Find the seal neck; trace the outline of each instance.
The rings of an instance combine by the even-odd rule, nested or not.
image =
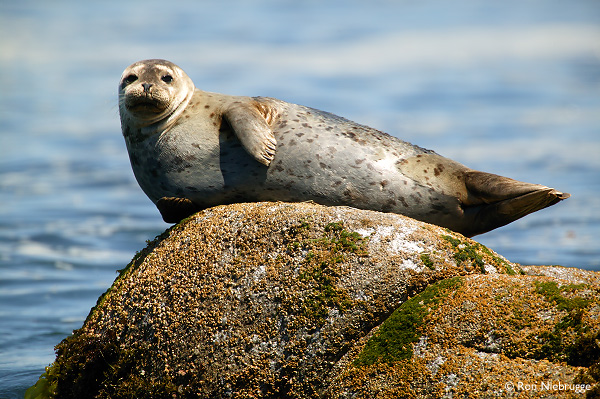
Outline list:
[[[141,135],[146,137],[152,135],[156,133],[162,133],[169,130],[176,122],[180,116],[185,110],[193,96],[195,91],[195,88],[188,92],[185,98],[166,115],[166,116],[159,120],[148,125],[144,125],[140,126]]]

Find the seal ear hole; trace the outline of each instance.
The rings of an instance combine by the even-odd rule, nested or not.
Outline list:
[[[161,78],[162,81],[168,84],[172,83],[173,79],[174,78],[170,75],[166,75]]]

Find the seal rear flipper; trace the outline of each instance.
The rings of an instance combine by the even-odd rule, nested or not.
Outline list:
[[[223,112],[223,116],[229,124],[246,151],[262,164],[269,166],[275,155],[277,143],[272,131],[264,115],[259,112],[258,108],[246,103],[239,102],[235,102]]]
[[[474,205],[484,203],[492,203],[513,198],[533,192],[551,190],[556,194],[558,199],[557,201],[568,198],[570,195],[566,193],[562,193],[548,187],[542,185],[522,182],[499,175],[472,170],[470,170],[465,173],[465,186],[467,190],[467,197],[463,202],[468,205]]]
[[[167,223],[177,223],[199,211],[203,210],[187,198],[167,197],[162,197],[155,203],[163,219]]]
[[[471,171],[465,174],[465,181],[468,192],[468,201],[463,203],[465,226],[461,233],[467,236],[471,236],[483,233],[508,224],[529,214],[553,205],[564,199],[569,198],[570,194],[560,192],[552,188],[540,185],[521,182],[508,178],[483,172]]]

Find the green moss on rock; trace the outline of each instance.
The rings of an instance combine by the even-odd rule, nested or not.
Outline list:
[[[555,281],[535,281],[535,292],[540,295],[554,308],[564,314],[554,325],[552,329],[536,334],[531,334],[525,342],[529,342],[527,353],[518,352],[514,354],[508,353],[508,355],[519,356],[525,355],[534,359],[546,359],[552,361],[565,361],[569,364],[577,366],[589,366],[599,360],[600,349],[597,344],[596,340],[600,333],[590,333],[590,326],[584,322],[584,316],[593,301],[579,296],[574,296],[579,292],[590,287],[585,284],[568,284],[560,285]],[[570,293],[571,297],[564,295]]]
[[[344,229],[343,222],[334,222],[326,225],[323,229],[323,236],[317,239],[302,237],[302,233],[306,231],[307,226],[302,223],[289,230],[291,234],[300,239],[290,248],[294,251],[308,251],[305,256],[304,261],[298,275],[300,282],[310,285],[312,292],[305,297],[302,306],[305,316],[316,325],[322,325],[329,314],[330,309],[335,309],[343,311],[351,307],[354,302],[345,290],[341,289],[337,286],[337,281],[342,274],[340,266],[346,259],[348,254],[365,255],[366,239],[356,232],[350,232]]]
[[[56,348],[57,354],[57,359],[46,371],[35,385],[26,392],[25,399],[45,399],[50,398],[73,399],[87,397],[93,397],[99,399],[109,399],[115,397],[133,397],[141,399],[155,399],[171,398],[178,393],[178,385],[167,377],[160,380],[150,380],[144,377],[144,368],[150,368],[152,361],[150,348],[131,348],[123,349],[118,346],[114,336],[107,334],[101,337],[92,337],[77,333],[62,341]],[[121,381],[118,385],[107,385],[103,381]]]
[[[479,269],[484,274],[487,272],[485,267],[487,263],[495,268],[499,271],[511,275],[517,274],[508,262],[495,254],[482,244],[469,240],[464,240],[448,235],[442,235],[441,238],[449,243],[455,252],[453,256],[452,256],[458,265],[465,263],[469,263]]]
[[[430,269],[434,270],[435,268],[434,263],[431,259],[430,255],[428,253],[424,253],[420,255],[420,258],[424,265]]]
[[[587,288],[587,285],[583,284],[579,284],[575,285],[571,284],[563,285],[559,287],[556,281],[549,281],[545,282],[536,282],[536,292],[544,296],[548,301],[556,304],[558,309],[570,312],[575,310],[579,310],[588,306],[590,302],[589,300],[577,297],[573,298],[566,297],[562,294],[569,292],[572,293]]]
[[[456,252],[453,256],[455,260],[459,265],[465,262],[470,261],[472,265],[478,267],[485,274],[485,264],[482,257],[478,252],[478,248],[479,244],[472,245],[468,243],[464,243],[457,239],[450,236],[442,236],[442,238],[449,242],[454,248]]]
[[[369,366],[379,362],[390,363],[411,358],[413,354],[413,344],[417,342],[421,336],[420,329],[427,314],[435,308],[439,301],[446,297],[449,291],[454,289],[461,284],[462,277],[453,277],[428,286],[423,292],[405,302],[386,320],[382,324],[374,335],[367,342],[364,348],[353,363],[357,366]]]

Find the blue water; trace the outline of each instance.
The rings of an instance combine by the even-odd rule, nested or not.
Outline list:
[[[572,193],[572,199],[476,239],[513,261],[528,264],[557,264],[600,270],[600,2],[592,0],[429,1],[208,1],[159,2],[146,0],[98,2],[28,0],[0,3],[0,398],[19,398],[54,358],[53,347],[80,325],[100,294],[108,288],[121,268],[151,239],[168,227],[134,181],[120,131],[116,101],[117,82],[124,67],[143,58],[168,58],[183,67],[201,89],[231,94],[272,96],[330,111],[431,149],[474,168],[551,186]]]

